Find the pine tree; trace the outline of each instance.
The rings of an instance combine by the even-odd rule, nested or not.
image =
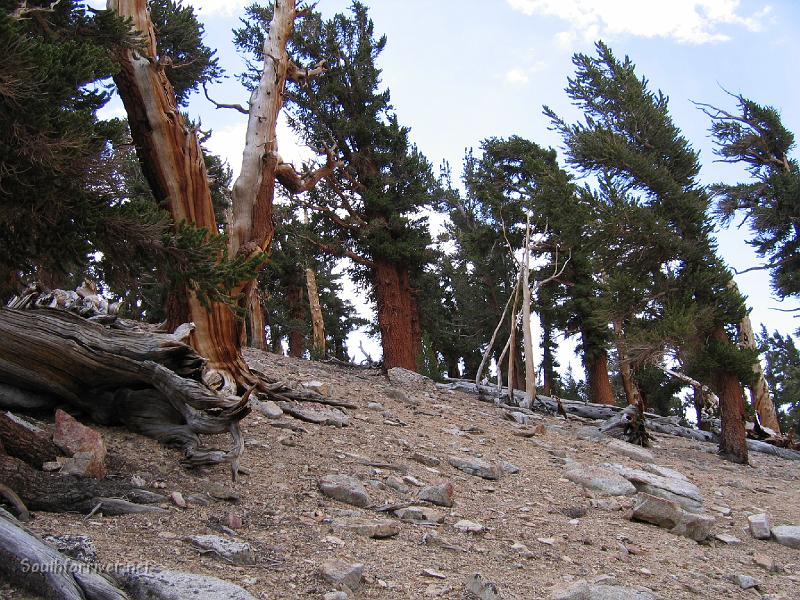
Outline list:
[[[706,213],[710,203],[709,192],[697,182],[699,167],[697,155],[669,117],[667,97],[660,92],[650,92],[647,80],[638,78],[630,58],[619,61],[605,44],[597,42],[597,58],[582,54],[575,55],[576,75],[568,81],[567,94],[585,113],[585,122],[569,125],[545,107],[545,112],[563,136],[571,164],[584,173],[606,177],[649,210],[650,225],[655,227],[649,241],[639,248],[640,252],[654,252],[661,260],[661,270],[672,274],[661,296],[659,322],[662,344],[672,347],[688,371],[696,375],[696,379],[713,381],[721,401],[723,429],[719,451],[735,462],[747,462],[741,382],[753,373],[747,366],[748,357],[730,342],[730,333],[745,313],[742,297],[728,286],[731,276],[716,254],[711,235],[712,227]]]
[[[721,223],[727,224],[738,215],[743,215],[753,231],[753,236],[749,241],[759,255],[768,259],[766,268],[771,269],[773,288],[781,298],[800,296],[800,205],[797,200],[800,196],[800,167],[796,158],[789,156],[795,145],[794,135],[783,126],[779,111],[772,107],[760,105],[741,95],[737,95],[738,112],[732,113],[704,104],[699,105],[713,120],[711,132],[717,144],[717,153],[724,162],[739,163],[747,168],[752,181],[738,184],[716,184],[712,189],[717,199],[716,214]]]
[[[335,152],[344,166],[334,175],[297,202],[327,219],[333,236],[315,239],[319,247],[335,255],[352,259],[356,265],[353,272],[357,279],[369,284],[376,306],[386,368],[398,366],[415,370],[421,343],[421,333],[414,280],[428,260],[425,249],[430,241],[426,220],[419,215],[420,210],[432,202],[435,186],[430,164],[409,139],[409,129],[400,125],[390,103],[390,91],[381,89],[380,74],[376,61],[386,43],[385,36],[376,39],[366,6],[354,1],[348,14],[338,14],[326,21],[317,13],[310,13],[292,41],[292,55],[297,62],[311,70],[324,64],[325,68],[319,75],[286,89],[290,122],[308,146],[329,157]],[[236,34],[236,43],[248,56],[257,58],[272,9],[255,6],[248,7],[249,21]]]

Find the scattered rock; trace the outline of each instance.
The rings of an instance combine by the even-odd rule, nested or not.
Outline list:
[[[655,460],[653,453],[646,449],[640,446],[632,444],[622,440],[612,439],[607,443],[607,447],[624,456],[643,463],[653,463]]]
[[[594,426],[584,426],[579,429],[576,433],[577,438],[585,440],[595,441],[607,439],[607,437],[600,431],[598,427]]]
[[[427,466],[434,467],[441,465],[441,460],[439,458],[418,452],[414,452],[411,459],[419,463]]]
[[[376,402],[370,402],[366,405],[368,409],[376,411],[380,411],[384,410],[384,408],[383,404]]]
[[[90,538],[86,535],[72,534],[64,535],[48,535],[43,538],[48,544],[60,552],[73,559],[87,563],[96,563],[98,559],[96,547]]]
[[[423,487],[424,485],[421,481],[414,477],[410,475],[406,475],[402,477],[402,481],[416,487]]]
[[[612,585],[602,585],[592,584],[582,581],[573,584],[566,588],[559,589],[553,592],[551,596],[552,600],[657,600],[655,596],[649,592],[641,591],[627,587]]]
[[[269,400],[265,402],[255,400],[251,400],[251,402],[256,409],[270,419],[277,419],[283,416],[284,414],[283,410],[273,401]]]
[[[748,515],[749,530],[754,538],[763,540],[770,539],[771,533],[769,518],[767,514],[763,513]]]
[[[632,511],[631,518],[635,520],[647,522],[669,530],[676,535],[681,535],[697,541],[702,541],[708,538],[715,521],[713,517],[705,514],[693,513],[686,511],[676,502],[646,493],[640,493],[637,502]]]
[[[319,425],[327,425],[337,427],[346,427],[350,425],[351,421],[350,417],[339,410],[335,408],[327,408],[314,409],[307,406],[300,406],[286,402],[282,402],[278,405],[284,412],[300,420]]]
[[[773,559],[769,556],[761,553],[755,553],[752,559],[754,564],[764,569],[769,572],[776,572],[779,570],[777,565]]]
[[[426,568],[421,571],[421,574],[426,577],[428,577],[445,580],[448,577],[444,574],[435,570]]]
[[[386,539],[397,535],[400,531],[400,526],[394,521],[386,519],[376,520],[371,520],[356,518],[350,518],[352,519],[338,520],[334,522],[334,526],[343,528],[354,532],[359,535],[375,539]]]
[[[732,577],[733,581],[743,589],[745,590],[758,587],[761,584],[757,580],[750,576],[742,574],[737,574]]]
[[[325,397],[330,396],[331,392],[331,387],[329,383],[322,382],[317,380],[312,380],[303,383],[302,386],[306,389],[313,392]]]
[[[643,492],[651,495],[661,497],[679,504],[687,511],[698,512],[702,510],[703,499],[697,486],[686,480],[661,476],[638,469],[631,469],[619,464],[603,464],[602,466],[624,477],[634,485],[639,492]]]
[[[482,459],[463,458],[454,456],[447,459],[450,465],[468,474],[490,480],[499,480],[503,473],[502,468],[496,464]]]
[[[419,500],[432,503],[439,506],[448,507],[452,507],[454,502],[454,487],[452,483],[448,481],[443,483],[423,488],[419,494]]]
[[[472,594],[480,600],[503,600],[507,597],[502,594],[498,586],[493,582],[485,580],[480,573],[476,573],[467,579],[466,584],[467,591]]]
[[[225,525],[231,529],[236,530],[242,529],[243,525],[243,520],[241,516],[232,512],[228,512],[225,518]]]
[[[359,507],[365,507],[369,505],[371,500],[366,490],[360,481],[354,477],[347,475],[343,475],[330,474],[322,477],[319,482],[319,488],[323,494],[334,499]]]
[[[796,549],[800,549],[800,526],[784,525],[772,527],[772,535],[779,544]]]
[[[57,460],[61,466],[61,473],[100,479],[104,478],[106,474],[105,460],[106,450],[102,437],[98,432],[80,423],[67,413],[57,408],[55,415],[55,428],[52,442],[72,458],[58,457]]]
[[[432,379],[410,370],[399,367],[395,367],[388,370],[387,374],[389,381],[393,384],[403,386],[409,386],[426,390],[432,392],[438,391],[435,384]]]
[[[133,598],[152,600],[184,600],[189,597],[195,600],[214,600],[223,598],[227,600],[256,600],[253,596],[241,587],[213,576],[205,576],[175,571],[148,569],[138,569],[130,567],[121,567],[116,570],[115,576],[122,584]]]
[[[174,505],[180,508],[186,508],[187,504],[180,491],[173,491],[170,495],[170,499]]]
[[[714,538],[723,543],[730,545],[738,545],[742,543],[740,539],[728,534],[722,533],[714,535]]]
[[[146,480],[142,477],[137,475],[133,475],[130,480],[131,484],[132,485],[137,488],[143,488],[146,484]]]
[[[646,471],[648,471],[654,474],[669,478],[678,479],[689,481],[689,479],[682,473],[676,470],[656,464],[650,463],[648,464],[644,464],[642,468]]]
[[[591,490],[614,496],[626,496],[636,494],[636,489],[633,484],[617,473],[601,467],[591,466],[585,466],[578,463],[574,463],[567,466],[565,477],[571,481]]]
[[[512,463],[502,460],[499,463],[504,473],[509,474],[517,474],[522,470],[518,466]]]
[[[509,420],[515,421],[517,423],[523,425],[527,425],[530,419],[529,415],[521,412],[515,411],[505,412],[505,414]]]
[[[531,559],[535,557],[535,553],[529,550],[527,546],[520,542],[514,542],[511,547],[511,551],[512,550],[524,558]]]
[[[348,600],[349,597],[347,593],[342,591],[333,591],[325,594],[323,598],[326,600]]]
[[[385,480],[385,484],[389,487],[393,489],[401,494],[407,494],[410,492],[410,488],[404,484],[403,480],[396,476],[390,476]]]
[[[408,405],[415,406],[419,403],[417,400],[407,395],[403,390],[390,386],[385,389],[385,393],[388,397]]]
[[[444,522],[444,516],[437,511],[428,507],[422,506],[410,506],[395,510],[394,513],[400,520],[407,522],[440,523]]]
[[[240,495],[237,493],[221,485],[215,484],[210,484],[207,489],[207,493],[213,498],[217,500],[230,502],[233,503],[238,503],[240,500]]]
[[[337,586],[343,586],[354,592],[359,590],[362,584],[364,564],[360,563],[349,563],[345,561],[335,559],[326,561],[322,565],[320,572],[323,579]]]
[[[485,527],[481,524],[469,520],[463,519],[456,522],[453,526],[454,528],[463,533],[481,533],[485,531]]]
[[[198,550],[202,553],[210,553],[215,555],[227,562],[238,565],[251,565],[255,563],[254,554],[252,548],[249,544],[214,535],[196,535],[188,538],[188,541]]]

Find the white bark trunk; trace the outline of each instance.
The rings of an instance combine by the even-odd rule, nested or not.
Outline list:
[[[525,358],[526,384],[526,391],[531,403],[535,400],[537,392],[535,378],[535,362],[533,352],[533,344],[531,326],[531,295],[529,283],[530,265],[530,218],[529,216],[526,227],[525,248],[523,259],[522,307],[523,339]]]

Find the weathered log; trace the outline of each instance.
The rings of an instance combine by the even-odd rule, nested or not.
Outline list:
[[[47,409],[54,408],[58,402],[57,398],[49,395],[38,394],[12,386],[0,382],[0,408],[15,410],[17,409],[28,410]]]
[[[43,542],[39,537],[19,523],[12,515],[0,508],[0,576],[31,592],[57,600],[127,600],[128,596],[107,577],[88,568],[86,564],[75,561],[63,555]]]
[[[21,389],[56,396],[66,403],[82,410],[99,423],[125,425],[143,434],[182,448],[188,465],[230,463],[235,476],[243,446],[238,423],[249,411],[246,398],[220,395],[202,382],[204,359],[182,340],[186,333],[183,329],[174,335],[110,329],[67,312],[49,309],[27,311],[0,309],[0,379]],[[198,434],[215,434],[228,433],[233,437],[233,447],[229,452],[201,449]]]
[[[0,439],[7,454],[18,458],[39,468],[46,462],[53,461],[62,454],[57,446],[53,443],[49,434],[33,425],[10,413],[0,413]]]

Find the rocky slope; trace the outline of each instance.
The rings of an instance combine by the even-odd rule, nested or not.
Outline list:
[[[242,423],[248,446],[242,464],[247,473],[232,484],[224,467],[192,472],[179,467],[179,453],[123,430],[98,428],[106,440],[108,476],[130,479],[157,496],[165,512],[115,517],[39,513],[29,527],[41,535],[86,535],[95,547],[97,564],[140,565],[220,578],[242,589],[206,593],[208,598],[467,598],[608,598],[629,599],[768,598],[788,600],[800,597],[800,550],[795,530],[780,527],[800,524],[800,463],[752,453],[750,467],[719,460],[710,444],[655,434],[655,447],[648,452],[598,435],[593,423],[547,415],[531,416],[525,426],[508,419],[507,412],[468,394],[409,377],[393,383],[377,373],[249,351],[248,359],[254,368],[296,386],[305,385],[357,408],[343,409],[306,403],[293,412],[316,423],[302,421],[264,404]],[[173,590],[177,597],[204,597],[188,591],[192,583],[182,580]],[[28,597],[6,584],[0,596],[19,599]]]

